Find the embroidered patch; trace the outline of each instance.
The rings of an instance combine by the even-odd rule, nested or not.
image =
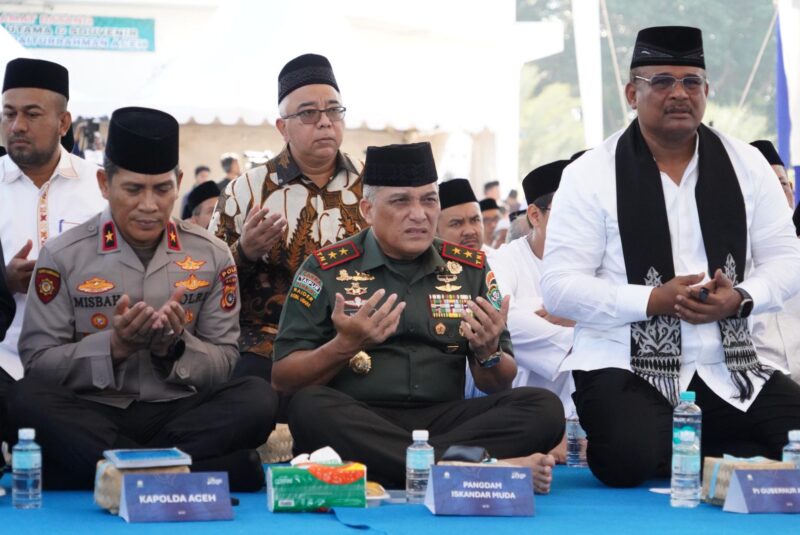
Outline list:
[[[496,278],[492,271],[489,271],[486,275],[487,292],[486,296],[488,301],[493,305],[496,310],[501,310],[502,302],[503,297],[496,282]]]
[[[181,280],[174,283],[174,287],[181,287],[185,288],[189,291],[193,291],[210,285],[209,282],[199,278],[195,275],[191,274],[187,279]]]
[[[473,298],[469,295],[465,294],[430,294],[429,299],[431,314],[433,318],[462,318],[466,313],[471,313],[466,304]]]
[[[112,221],[108,221],[103,225],[102,232],[102,251],[111,251],[117,249],[117,241],[116,230],[114,225]]]
[[[115,288],[115,284],[110,281],[97,277],[91,278],[78,285],[77,289],[82,292],[93,294],[103,293]]]
[[[194,316],[193,312],[189,309],[185,309],[185,321],[184,319],[185,324],[188,324],[192,322],[194,318]]]
[[[167,225],[167,243],[168,249],[175,251],[180,251],[181,249],[176,226],[171,220]]]
[[[325,248],[317,250],[314,255],[322,269],[326,270],[343,263],[351,260],[360,256],[361,252],[356,247],[353,242],[348,240],[348,241],[341,242]]]
[[[237,300],[237,287],[238,279],[236,265],[232,265],[223,269],[219,274],[219,278],[223,285],[223,294],[220,301],[220,305],[222,309],[228,311],[235,308]]]
[[[61,282],[61,276],[57,271],[47,268],[40,268],[36,270],[35,283],[37,295],[44,304],[47,304],[55,298],[59,291]]]
[[[460,245],[447,242],[443,242],[441,256],[449,259],[456,260],[462,263],[478,268],[483,268],[485,264],[485,252]]]
[[[296,276],[294,283],[294,287],[302,290],[308,293],[312,300],[317,298],[321,290],[323,285],[320,279],[313,274],[307,271],[303,271]]]
[[[97,313],[91,316],[91,324],[96,328],[100,330],[105,329],[108,325],[108,319],[103,313]]]
[[[182,269],[186,271],[195,271],[199,269],[208,262],[201,260],[194,260],[188,255],[181,261],[175,261],[174,263]]]

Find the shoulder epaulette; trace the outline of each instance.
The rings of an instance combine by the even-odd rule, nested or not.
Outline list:
[[[351,240],[346,240],[318,250],[314,254],[322,270],[326,270],[359,257],[362,254]]]
[[[178,224],[183,231],[198,237],[212,244],[221,250],[226,252],[230,251],[229,246],[223,241],[212,234],[206,229],[195,224],[186,221],[182,221]]]
[[[482,269],[485,265],[485,254],[483,251],[448,242],[442,242],[441,257],[454,260],[473,267]]]

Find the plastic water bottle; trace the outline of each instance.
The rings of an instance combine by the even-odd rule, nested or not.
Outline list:
[[[426,491],[430,473],[430,469],[434,462],[434,448],[427,443],[429,438],[429,434],[427,430],[413,430],[412,435],[413,443],[407,448],[406,463],[406,494],[408,503],[423,503]]]
[[[586,454],[587,446],[587,439],[586,434],[580,424],[578,415],[573,411],[567,419],[566,424],[567,446],[566,461],[567,467],[588,467]]]
[[[785,462],[792,462],[795,464],[795,468],[800,469],[800,430],[791,430],[788,434],[789,443],[784,447],[783,451],[782,460]]]
[[[13,473],[12,502],[14,508],[21,509],[36,509],[41,508],[42,502],[41,485],[42,463],[41,448],[34,442],[35,434],[35,429],[23,428],[18,431],[18,442],[12,450],[12,469]]]
[[[679,404],[675,407],[673,417],[673,446],[671,480],[671,506],[691,508],[699,505],[701,485],[700,480],[701,456],[701,429],[702,411],[695,403],[695,392],[681,392]]]

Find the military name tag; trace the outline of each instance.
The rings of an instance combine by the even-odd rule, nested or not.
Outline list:
[[[469,294],[429,294],[429,300],[432,318],[460,318],[469,312],[467,304],[472,298]]]

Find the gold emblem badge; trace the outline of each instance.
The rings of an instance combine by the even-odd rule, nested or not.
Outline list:
[[[184,270],[189,271],[195,271],[201,268],[207,262],[205,261],[192,259],[188,254],[182,261],[175,261],[174,263]]]
[[[435,333],[440,336],[444,335],[446,331],[446,326],[442,323],[440,322],[435,325]]]
[[[188,278],[177,282],[173,285],[176,287],[184,287],[189,291],[193,291],[197,289],[209,286],[210,283],[204,280],[200,279],[193,274],[191,274]]]
[[[107,292],[115,287],[114,283],[98,277],[94,277],[85,281],[78,286],[77,289],[82,292],[94,294]]]
[[[95,313],[97,314],[92,315],[91,320],[92,325],[97,329],[102,330],[106,328],[108,324],[108,319],[104,314],[100,313]]]
[[[344,290],[348,295],[357,296],[364,295],[368,290],[368,288],[360,286],[358,282],[353,282],[350,287],[345,288]]]
[[[370,281],[376,278],[370,274],[358,271],[356,271],[354,275],[350,275],[346,269],[341,269],[338,274],[336,278],[337,281],[345,282],[360,281],[358,282]]]
[[[435,286],[436,289],[443,292],[450,293],[456,292],[462,288],[460,285],[450,284],[457,280],[458,276],[463,270],[462,266],[456,262],[452,261],[448,261],[446,265],[446,272],[441,267],[437,269],[439,273],[437,275],[437,280],[444,283],[443,285]]]
[[[360,351],[349,360],[349,366],[352,371],[358,375],[364,375],[368,374],[371,369],[371,358],[365,351]]]
[[[188,324],[192,322],[194,318],[194,314],[193,313],[190,309],[186,309],[185,312],[185,319],[184,324]]]

